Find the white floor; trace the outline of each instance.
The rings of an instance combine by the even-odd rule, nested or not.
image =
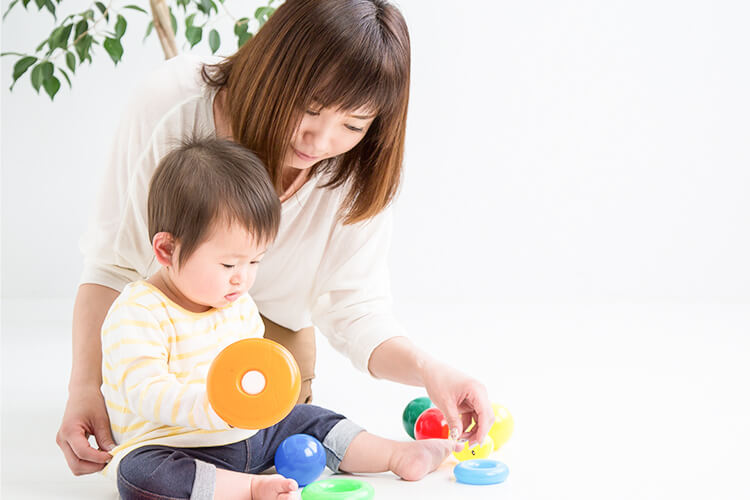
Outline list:
[[[451,461],[419,483],[406,483],[387,473],[368,477],[380,499],[658,499],[750,499],[750,331],[750,305],[468,305],[412,304],[399,307],[399,314],[416,339],[435,353],[483,379],[495,401],[508,407],[515,417],[516,431],[508,444],[494,457],[510,466],[510,478],[502,485],[475,487],[454,483]],[[2,334],[2,456],[1,497],[11,500],[40,499],[117,499],[113,486],[99,476],[73,477],[54,441],[65,398],[70,363],[69,304],[64,301],[3,301]],[[407,439],[399,423],[404,404],[422,392],[358,375],[322,340],[319,344],[318,378],[315,387],[316,403],[343,412],[376,433],[397,439]]]

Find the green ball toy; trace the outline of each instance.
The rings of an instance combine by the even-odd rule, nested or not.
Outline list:
[[[420,397],[413,400],[406,406],[402,416],[402,421],[404,428],[411,438],[415,439],[414,429],[415,423],[419,416],[427,409],[433,407],[432,403],[428,397]]]

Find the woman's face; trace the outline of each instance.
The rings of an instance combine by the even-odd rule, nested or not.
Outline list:
[[[364,136],[375,118],[375,114],[366,108],[359,108],[355,110],[343,111],[332,108],[311,107],[305,113],[298,127],[293,136],[284,161],[284,166],[299,169],[308,169],[320,161],[340,155],[352,149]]]

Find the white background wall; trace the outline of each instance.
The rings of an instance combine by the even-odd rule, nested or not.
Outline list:
[[[395,295],[398,300],[488,302],[750,302],[750,200],[750,96],[749,32],[746,26],[750,5],[740,1],[577,1],[475,2],[400,0],[413,37],[413,71],[405,182],[397,207],[398,218],[391,259]],[[2,294],[3,298],[73,297],[82,263],[76,242],[86,226],[108,146],[128,89],[163,58],[155,36],[141,45],[146,16],[129,24],[124,60],[116,69],[105,54],[75,76],[72,91],[64,84],[54,102],[35,94],[25,79],[9,92],[13,58],[2,58]],[[2,24],[3,51],[32,49],[50,31],[51,16],[26,13],[18,6]],[[258,2],[227,2],[236,17],[250,14]],[[62,13],[83,10],[89,2],[68,0],[59,7]],[[228,53],[233,45],[226,42],[221,51]]]
[[[750,58],[749,3],[742,1],[492,1],[400,0],[413,37],[413,75],[405,182],[397,207],[398,218],[391,258],[397,313],[420,345],[484,382],[493,400],[509,407],[517,423],[512,440],[498,455],[512,470],[509,481],[496,488],[472,490],[472,499],[688,498],[750,498],[747,484],[750,402],[745,396],[750,352],[750,200]],[[157,39],[140,44],[146,22],[130,22],[125,59],[116,70],[106,56],[77,73],[72,92],[64,85],[53,104],[23,81],[9,94],[12,60],[2,58],[2,111],[2,449],[15,459],[3,464],[0,496],[11,498],[112,498],[114,490],[99,477],[72,478],[53,439],[65,401],[70,362],[70,308],[82,262],[76,245],[91,210],[106,151],[129,87],[162,60]],[[422,390],[373,380],[355,372],[321,340],[315,389],[317,403],[342,411],[375,432],[405,440],[399,420],[403,405]],[[465,498],[467,493],[451,480],[450,465],[420,483],[408,484],[386,477],[373,479],[386,498]],[[49,31],[48,16],[27,15],[19,8],[2,23],[2,51],[34,47]],[[81,10],[88,1],[64,0],[60,10]],[[239,7],[259,2],[226,1],[234,14],[245,15]]]

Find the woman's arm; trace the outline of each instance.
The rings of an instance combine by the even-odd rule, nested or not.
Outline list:
[[[412,341],[405,337],[393,337],[382,343],[373,350],[368,365],[369,371],[373,376],[409,385],[424,386],[431,400],[444,414],[451,430],[451,437],[466,439],[473,443],[479,442],[484,439],[494,420],[494,414],[484,385],[450,366],[433,358],[416,346]],[[470,432],[464,432],[473,419],[477,424]]]
[[[405,384],[425,387],[431,400],[445,415],[454,438],[466,438],[472,443],[484,439],[495,417],[484,384],[431,357],[406,337],[404,330],[393,315],[387,260],[391,230],[391,211],[387,210],[366,222],[347,226],[338,226],[329,239],[323,261],[318,268],[318,287],[314,292],[318,299],[313,309],[313,322],[329,340],[332,346],[349,357],[357,367],[379,377]],[[470,432],[461,432],[470,425],[472,418],[478,423]]]
[[[393,337],[380,344],[372,353],[369,361],[368,368],[372,376],[396,382],[407,385],[424,387],[423,369],[426,361],[426,354],[420,350],[406,337]]]
[[[73,354],[69,388],[69,396],[61,425],[57,435],[57,443],[60,447],[72,472],[77,475],[100,471],[112,457],[105,451],[114,447],[104,400],[100,390],[101,380],[101,346],[100,333],[102,324],[109,308],[120,293],[102,285],[84,284],[79,287],[75,302],[73,314]],[[90,446],[87,438],[93,434],[99,446],[99,451]]]

